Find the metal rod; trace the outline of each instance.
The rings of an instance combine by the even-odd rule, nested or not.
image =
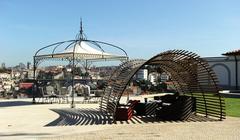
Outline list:
[[[76,45],[75,43],[73,50],[73,57],[72,61],[73,59],[72,64],[72,97],[71,108],[75,108],[74,95],[75,91],[74,87],[75,81],[74,77],[75,75],[75,49]]]
[[[34,82],[33,89],[32,93],[33,93],[32,97],[33,97],[32,103],[35,104],[36,102],[35,98],[35,94],[36,90],[35,92],[35,87],[36,81],[35,83],[36,79],[36,63],[35,56],[33,56],[33,65],[34,63],[33,70],[33,76]]]

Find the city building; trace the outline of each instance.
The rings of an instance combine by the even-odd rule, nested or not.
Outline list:
[[[157,72],[151,72],[153,73],[149,73],[148,78],[148,79],[152,84],[156,86],[157,84],[157,79],[159,75]]]
[[[219,57],[208,57],[204,58],[215,72],[218,78],[219,82],[219,86],[223,89],[235,90],[239,90],[240,88],[239,82],[240,76],[240,69],[238,68],[240,65],[240,50],[235,50],[237,51],[232,51],[222,54],[225,56]]]
[[[6,64],[4,63],[2,63],[1,66],[2,69],[5,69],[6,68]]]
[[[148,80],[148,70],[146,69],[140,69],[136,74],[136,79],[141,80]]]

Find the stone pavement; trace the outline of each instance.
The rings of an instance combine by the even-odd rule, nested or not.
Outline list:
[[[75,109],[70,109],[70,104],[41,104],[35,105],[31,104],[31,99],[19,99],[15,100],[0,100],[0,140],[19,140],[38,139],[63,140],[71,139],[75,140],[82,139],[232,139],[240,139],[240,118],[228,117],[226,120],[222,121],[201,120],[201,118],[197,120],[192,120],[185,122],[161,122],[147,118],[135,117],[129,121],[117,122],[117,124],[111,124],[111,117],[102,115],[98,110],[98,104],[77,104]]]

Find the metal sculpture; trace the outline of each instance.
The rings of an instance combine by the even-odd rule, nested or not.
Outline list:
[[[196,98],[196,113],[202,114],[208,117],[213,117],[218,118],[221,120],[225,118],[224,101],[222,97],[218,93],[217,78],[213,70],[209,67],[208,63],[198,56],[197,54],[183,50],[171,50],[159,54],[153,57],[147,61],[143,60],[133,60],[125,62],[118,67],[109,80],[108,85],[103,96],[101,101],[100,106],[101,111],[112,115],[113,119],[116,117],[116,109],[122,96],[124,91],[134,75],[135,75],[137,71],[147,65],[154,65],[159,66],[163,70],[171,74],[171,77],[177,91],[181,95],[190,96]]]

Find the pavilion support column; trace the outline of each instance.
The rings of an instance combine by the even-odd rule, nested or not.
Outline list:
[[[33,89],[32,92],[33,95],[32,96],[33,99],[32,102],[34,105],[36,102],[35,98],[36,86],[36,62],[35,57],[34,55],[33,60],[34,61],[33,64],[34,64],[33,69],[33,74],[34,84],[32,88]]]
[[[75,91],[74,87],[75,83],[74,75],[75,77],[75,52],[74,54],[75,50],[75,45],[74,47],[73,55],[72,64],[72,97],[71,108],[75,108],[74,95]]]

